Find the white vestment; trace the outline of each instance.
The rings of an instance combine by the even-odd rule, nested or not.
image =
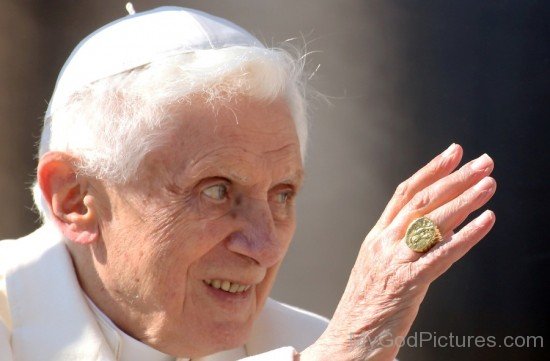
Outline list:
[[[32,234],[17,240],[0,241],[0,361],[66,361],[71,360],[92,361],[120,361],[115,352],[117,339],[104,334],[105,330],[99,323],[78,283],[68,250],[58,232],[47,227],[42,227]],[[292,360],[296,350],[301,351],[314,342],[326,328],[328,320],[320,316],[268,299],[264,308],[256,321],[250,338],[243,347],[247,361]],[[235,352],[229,351],[193,360],[210,361],[234,360]]]

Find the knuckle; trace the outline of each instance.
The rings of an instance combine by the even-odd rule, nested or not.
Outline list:
[[[437,252],[437,258],[441,259],[444,258],[448,257],[450,253],[450,248],[448,247],[440,247],[436,250]]]
[[[443,164],[439,164],[439,165],[425,169],[424,170],[424,177],[431,179],[437,177],[441,170],[441,168],[445,168]]]
[[[450,165],[453,161],[453,157],[441,157],[439,161],[438,166],[439,170],[445,169],[449,168]]]
[[[466,205],[466,203],[471,204],[480,205],[484,203],[489,198],[490,192],[489,190],[485,190],[483,191],[477,191],[474,195],[463,200],[464,205]]]
[[[481,227],[480,226],[475,224],[471,224],[470,227],[467,228],[463,234],[463,235],[462,239],[465,240],[475,237],[476,235],[479,231]]]
[[[457,210],[460,210],[465,208],[469,206],[470,202],[471,201],[467,198],[462,196],[456,199],[456,204],[454,208]]]
[[[465,181],[473,177],[480,177],[484,175],[488,169],[484,168],[480,169],[476,169],[472,168],[468,163],[461,168],[461,172],[459,172],[459,175],[461,180]]]
[[[417,194],[411,199],[410,203],[410,207],[413,209],[423,209],[429,205],[431,201],[431,194],[428,192],[422,192]]]
[[[408,181],[402,181],[397,187],[394,194],[398,197],[404,198],[408,194],[410,186],[410,182]]]

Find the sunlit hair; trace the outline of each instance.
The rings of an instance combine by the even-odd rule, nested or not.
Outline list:
[[[79,174],[90,176],[118,184],[123,184],[137,177],[140,164],[148,153],[162,146],[171,128],[169,109],[171,105],[189,101],[192,95],[199,95],[213,106],[225,103],[241,95],[249,96],[257,100],[273,101],[278,98],[285,98],[295,123],[303,159],[306,151],[308,129],[303,71],[303,58],[295,58],[284,50],[248,47],[231,47],[217,50],[206,50],[172,56],[93,83],[73,94],[66,103],[45,120],[39,148],[39,158],[50,150],[69,153],[79,160],[75,166]],[[35,182],[33,189],[35,203],[44,221],[50,218],[48,209],[39,187]]]

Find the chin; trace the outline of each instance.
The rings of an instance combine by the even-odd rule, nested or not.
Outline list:
[[[244,325],[240,324],[232,323],[221,325],[211,334],[211,350],[208,354],[236,348],[244,345],[249,340],[252,329],[252,321]]]

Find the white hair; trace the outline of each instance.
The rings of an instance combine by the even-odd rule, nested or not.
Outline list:
[[[74,93],[66,103],[45,119],[39,147],[39,158],[49,151],[61,151],[72,155],[79,161],[75,166],[78,173],[119,184],[123,184],[136,177],[140,165],[147,154],[162,146],[170,129],[167,122],[170,118],[168,111],[169,106],[189,99],[191,95],[202,95],[209,104],[215,105],[230,100],[238,95],[246,95],[258,100],[272,101],[280,97],[286,100],[295,123],[303,160],[306,150],[308,129],[305,90],[306,85],[303,76],[304,58],[295,58],[284,50],[237,46],[214,50],[205,50],[171,56],[132,70],[97,81]],[[36,181],[33,190],[35,204],[44,222],[51,218],[48,206]]]

